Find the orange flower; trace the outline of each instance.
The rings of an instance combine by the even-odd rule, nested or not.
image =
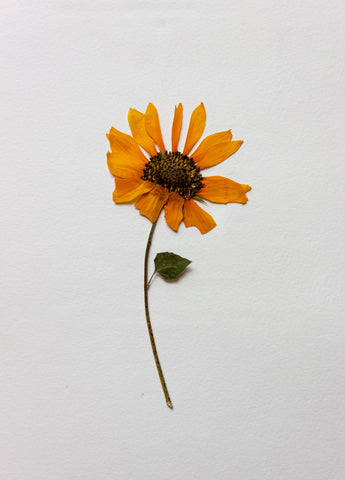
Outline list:
[[[115,178],[115,188],[113,198],[116,204],[136,202],[135,207],[152,222],[156,221],[164,206],[166,223],[176,232],[182,220],[186,227],[196,226],[204,235],[217,225],[212,217],[194,201],[203,199],[218,203],[238,203],[245,204],[248,200],[246,194],[252,187],[243,185],[221,176],[204,177],[200,172],[223,161],[238,150],[243,142],[238,140],[233,142],[230,130],[207,136],[191,154],[191,151],[200,138],[205,128],[206,112],[202,102],[192,113],[183,152],[178,152],[178,146],[182,122],[183,108],[181,102],[175,109],[172,130],[172,151],[167,151],[163,142],[157,108],[150,102],[144,114],[134,109],[129,110],[128,119],[132,137],[112,127],[107,137],[112,150],[106,154],[109,170]],[[150,158],[144,155],[140,147],[147,152]]]

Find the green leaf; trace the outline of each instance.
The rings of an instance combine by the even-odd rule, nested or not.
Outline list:
[[[157,254],[154,260],[155,264],[155,272],[159,273],[164,279],[168,280],[177,279],[184,271],[191,261],[176,254],[169,252],[163,252]]]
[[[198,201],[204,204],[208,204],[207,203],[205,200],[205,199],[202,198],[196,195],[193,197],[193,199]]]

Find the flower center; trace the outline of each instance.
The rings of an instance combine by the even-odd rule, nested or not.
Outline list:
[[[202,176],[199,168],[191,158],[178,152],[160,152],[156,155],[151,157],[144,170],[142,179],[155,183],[169,190],[169,192],[174,192],[186,199],[194,197],[198,191],[202,188]]]

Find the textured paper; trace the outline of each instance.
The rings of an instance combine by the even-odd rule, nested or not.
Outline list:
[[[1,477],[5,480],[211,479],[224,480],[343,480],[345,468],[344,365],[345,358],[344,241],[345,168],[344,155],[344,2],[298,1],[109,1],[35,1],[1,2],[1,203],[1,351],[0,439]],[[150,289],[151,318],[163,367],[175,409],[167,410],[154,364],[145,323],[143,300],[143,256],[150,223],[131,206],[117,206],[112,202],[113,180],[106,167],[107,133],[112,125],[128,134],[127,113],[130,106],[143,111],[150,100],[158,107],[164,139],[169,146],[174,104],[184,104],[183,143],[192,109],[203,100],[208,115],[205,135],[231,128],[234,138],[245,142],[234,156],[206,173],[222,175],[253,186],[247,206],[209,204],[207,209],[219,226],[205,236],[183,226],[176,235],[161,218],[155,234],[150,264],[158,251],[172,251],[193,261],[180,282],[171,285],[156,277]]]

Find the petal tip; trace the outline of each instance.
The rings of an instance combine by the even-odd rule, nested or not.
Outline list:
[[[154,108],[156,111],[156,109],[155,105],[151,102],[149,102],[147,106],[147,110],[146,108],[147,111],[150,107],[150,109]]]
[[[202,110],[203,114],[205,118],[206,121],[206,110],[203,102],[201,102],[199,106]]]
[[[242,184],[243,190],[244,188],[245,193],[249,192],[252,188],[251,186]]]

